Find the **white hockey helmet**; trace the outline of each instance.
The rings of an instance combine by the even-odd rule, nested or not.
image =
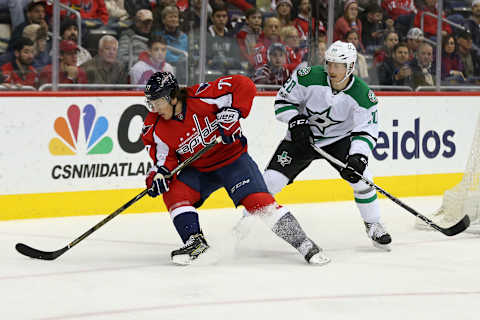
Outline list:
[[[357,58],[357,51],[355,47],[352,43],[343,42],[339,40],[333,43],[332,43],[330,47],[326,50],[325,55],[325,61],[326,63],[330,62],[341,63],[347,64],[346,65],[347,70],[345,78],[341,82],[345,81],[354,71]]]

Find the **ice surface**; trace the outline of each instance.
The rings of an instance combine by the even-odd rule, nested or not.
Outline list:
[[[168,215],[164,213],[120,215],[55,261],[32,260],[17,253],[13,247],[19,241],[45,251],[60,249],[105,217],[96,216],[0,222],[0,319],[10,320],[23,319],[156,319],[161,320],[206,319],[211,320],[296,319],[369,319],[400,320],[421,319],[480,319],[480,237],[468,233],[449,238],[440,233],[414,230],[414,216],[388,200],[380,200],[383,220],[393,239],[391,253],[374,249],[367,237],[359,214],[353,202],[309,204],[289,206],[310,237],[315,240],[332,260],[329,265],[318,267],[307,265],[299,254],[275,236],[259,221],[254,220],[250,234],[239,243],[235,243],[231,230],[241,215],[241,210],[201,210],[200,221],[212,249],[208,258],[197,265],[182,267],[172,265],[169,258],[170,252],[181,244]],[[403,198],[409,205],[421,212],[430,213],[440,205],[441,197]]]

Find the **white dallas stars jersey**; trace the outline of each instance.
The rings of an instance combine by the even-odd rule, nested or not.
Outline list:
[[[304,67],[294,73],[278,92],[275,101],[275,112],[277,119],[283,122],[287,122],[297,114],[303,114],[309,116],[310,125],[316,147],[323,147],[350,135],[351,141],[350,154],[360,153],[368,156],[375,146],[378,135],[377,98],[368,85],[355,75],[343,91],[333,94],[327,74],[322,66]],[[288,131],[286,139],[290,141],[290,135]]]

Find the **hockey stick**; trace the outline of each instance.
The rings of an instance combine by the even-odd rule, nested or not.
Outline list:
[[[37,259],[48,260],[54,260],[86,238],[105,224],[121,213],[126,209],[146,195],[148,189],[145,189],[117,210],[109,215],[101,221],[63,248],[52,252],[38,250],[22,243],[17,243],[15,247],[18,252],[26,256]],[[208,144],[202,149],[189,158],[184,161],[175,168],[166,178],[170,178],[199,158],[214,146],[222,141],[221,137],[219,135],[213,143]]]
[[[397,198],[393,196],[383,189],[375,184],[364,176],[334,157],[329,154],[320,148],[312,144],[313,149],[326,159],[331,162],[343,168],[348,168],[352,170],[357,176],[369,186],[374,188],[398,205],[405,209],[424,222],[434,229],[448,236],[453,236],[464,231],[468,228],[470,224],[470,218],[466,214],[459,222],[452,226],[447,228],[443,228],[434,223],[434,222],[425,216],[421,214]]]

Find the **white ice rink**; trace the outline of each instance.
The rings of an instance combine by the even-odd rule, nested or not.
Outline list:
[[[170,251],[180,246],[180,241],[167,213],[119,215],[55,261],[32,260],[19,254],[13,248],[18,241],[47,251],[60,249],[101,220],[104,216],[81,217],[0,222],[0,320],[32,319],[67,319],[118,320],[129,319],[184,320],[195,319],[218,320],[290,319],[299,320],[374,319],[391,320],[432,319],[439,320],[480,319],[480,236],[465,233],[451,238],[437,232],[418,231],[413,228],[414,216],[388,200],[381,200],[383,219],[393,238],[392,252],[381,252],[373,248],[365,233],[363,224],[353,202],[324,203],[289,206],[306,231],[325,251],[332,260],[327,266],[316,267],[305,264],[301,256],[275,236],[258,221],[254,221],[252,233],[235,248],[230,231],[240,216],[239,210],[210,210],[201,212],[200,221],[212,249],[209,257],[202,263],[186,267],[173,266],[169,259]],[[436,209],[442,200],[438,197],[402,199],[423,214]]]

